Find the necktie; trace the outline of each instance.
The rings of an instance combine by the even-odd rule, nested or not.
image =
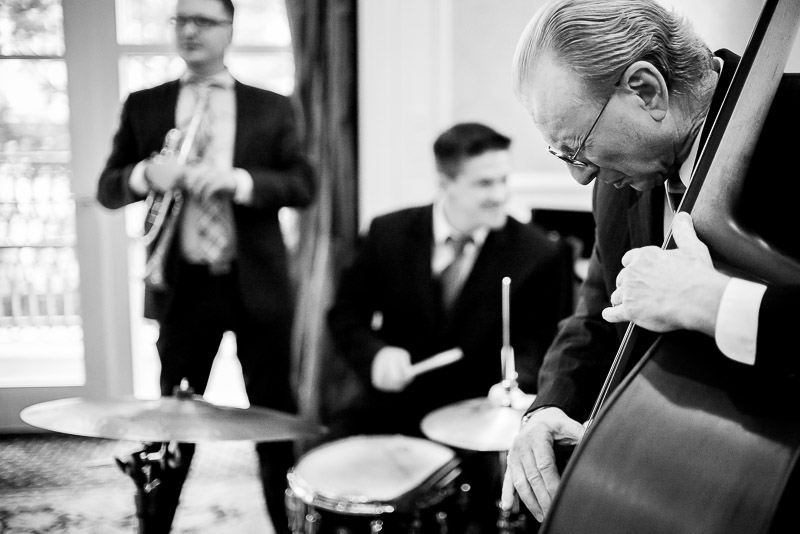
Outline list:
[[[445,311],[449,311],[460,292],[467,275],[465,247],[472,242],[472,237],[468,235],[449,236],[445,242],[452,248],[454,255],[453,261],[441,272],[440,279],[442,290],[442,300]]]
[[[676,211],[685,192],[686,188],[683,184],[678,175],[676,174],[669,178],[665,183],[666,192],[669,205],[673,213]]]
[[[226,199],[215,197],[210,198],[190,197],[185,220],[192,235],[187,244],[192,250],[188,251],[187,255],[199,262],[209,265],[212,270],[224,271],[230,262],[233,234],[233,220],[230,202]],[[208,104],[213,86],[206,84],[197,84],[197,106],[205,106],[203,118],[198,129],[192,151],[192,162],[213,165],[213,116]]]

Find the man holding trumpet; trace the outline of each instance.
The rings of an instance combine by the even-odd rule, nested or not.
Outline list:
[[[182,78],[129,95],[125,102],[111,152],[99,180],[97,198],[104,207],[115,209],[151,197],[153,207],[171,205],[171,212],[154,213],[145,225],[156,222],[158,235],[149,242],[144,316],[159,322],[157,347],[161,364],[161,395],[170,395],[184,377],[197,394],[203,393],[224,332],[234,331],[247,394],[251,404],[294,413],[295,409],[289,385],[290,343],[293,306],[284,243],[277,215],[281,207],[305,207],[312,202],[316,189],[314,173],[302,149],[290,100],[280,95],[240,83],[227,70],[223,57],[232,39],[234,7],[230,0],[178,0],[173,22],[178,52],[187,65]],[[268,511],[277,532],[287,531],[283,494],[286,472],[294,463],[291,443],[257,443]],[[154,503],[159,532],[168,532],[195,446],[180,444],[181,465],[162,480]]]

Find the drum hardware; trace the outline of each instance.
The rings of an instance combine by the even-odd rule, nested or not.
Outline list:
[[[460,461],[452,450],[424,439],[400,435],[351,436],[324,444],[306,453],[287,475],[286,506],[292,532],[296,534],[363,534],[374,532],[385,534],[443,534],[454,531],[449,529],[450,516],[448,512],[456,497],[456,481],[461,473]]]
[[[244,409],[214,405],[203,400],[184,380],[174,391],[174,396],[151,400],[142,400],[128,397],[97,400],[70,398],[36,404],[23,409],[20,414],[21,419],[32,426],[61,433],[88,437],[142,442],[142,448],[132,453],[125,459],[115,458],[116,465],[132,479],[136,488],[135,500],[139,534],[150,534],[154,532],[153,515],[154,500],[164,473],[181,465],[182,460],[177,443],[231,440],[264,441],[285,441],[326,432],[326,428],[287,413],[258,407]]]
[[[500,351],[501,381],[490,388],[487,396],[459,401],[433,411],[424,417],[421,423],[421,431],[429,439],[461,450],[482,453],[499,453],[498,468],[501,480],[505,471],[507,455],[520,428],[522,417],[535,399],[535,395],[526,394],[518,387],[513,348],[510,342],[510,278],[505,277],[501,280],[502,300],[502,346]],[[493,504],[497,512],[496,526],[499,534],[513,534],[526,531],[527,515],[521,511],[519,500],[515,497],[514,507],[507,510],[501,507],[499,499]],[[459,508],[464,511],[469,505],[470,485],[464,484],[460,488]]]

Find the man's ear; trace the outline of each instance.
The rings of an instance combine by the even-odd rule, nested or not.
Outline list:
[[[648,111],[653,119],[660,122],[664,119],[669,108],[669,94],[665,80],[657,68],[651,63],[647,61],[638,61],[627,67],[620,80],[620,86],[635,94],[641,99],[642,107]]]
[[[444,171],[438,170],[437,172],[439,183],[439,188],[442,190],[446,189],[447,185],[453,181]]]

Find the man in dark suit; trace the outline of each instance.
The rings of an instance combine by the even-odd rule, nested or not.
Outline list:
[[[174,235],[164,254],[164,284],[146,285],[145,316],[159,321],[158,351],[161,362],[161,394],[169,396],[184,377],[198,395],[204,392],[224,331],[235,332],[238,355],[250,404],[291,412],[296,408],[289,386],[290,342],[293,307],[285,247],[277,214],[283,206],[304,207],[311,203],[316,190],[314,175],[298,140],[297,125],[289,99],[271,92],[251,87],[234,80],[224,65],[224,54],[231,42],[234,7],[230,0],[178,0],[174,21],[178,51],[188,67],[181,79],[131,94],[124,105],[110,155],[99,179],[97,197],[103,206],[114,209],[145,199],[149,193],[182,192],[183,204]],[[294,462],[291,443],[259,443],[257,447],[268,510],[278,533],[287,530],[284,506],[285,475]],[[166,473],[155,495],[155,520],[159,532],[168,532],[194,449],[194,445],[180,445],[180,467]],[[184,161],[171,156],[152,156],[162,148],[167,132],[176,127],[186,132],[197,110],[200,120],[190,158]],[[147,252],[149,256],[158,247],[158,240]]]
[[[420,423],[424,416],[437,409],[462,400],[487,396],[492,386],[502,381],[501,350],[503,343],[502,308],[502,278],[510,277],[510,344],[514,349],[521,390],[534,394],[541,357],[551,341],[559,319],[571,311],[563,304],[572,279],[563,275],[563,257],[559,243],[533,224],[524,224],[507,215],[505,209],[509,194],[507,180],[510,169],[509,138],[480,123],[461,123],[440,134],[433,147],[439,176],[439,195],[433,204],[403,209],[374,218],[352,264],[344,271],[328,321],[335,343],[370,388],[361,426],[356,429],[361,432],[421,435]],[[462,247],[463,284],[450,305],[445,290],[448,268],[459,254],[450,237],[456,242],[466,236],[468,243]],[[462,360],[414,377],[411,365],[453,348],[463,351]],[[499,483],[490,505],[499,497]]]
[[[739,58],[726,50],[713,54],[687,23],[650,0],[556,0],[546,3],[529,24],[518,45],[515,60],[516,93],[550,146],[549,151],[567,163],[574,179],[584,185],[595,181],[593,200],[597,236],[587,279],[581,290],[575,314],[564,322],[543,363],[537,398],[523,420],[523,427],[510,453],[503,500],[509,506],[514,489],[540,521],[546,515],[560,481],[553,454],[552,443],[577,444],[583,436],[586,421],[630,320],[657,333],[686,328],[708,334],[727,358],[753,367],[753,377],[763,372],[782,374],[782,380],[792,380],[799,364],[789,359],[776,360],[771,350],[788,337],[788,320],[797,321],[797,306],[780,297],[781,290],[729,277],[713,269],[708,250],[695,236],[689,214],[675,217],[673,231],[679,249],[667,252],[658,250],[672,221],[675,204],[668,193],[688,184],[691,172],[729,86]],[[800,77],[784,74],[749,169],[740,206],[748,225],[793,257],[800,257],[792,205],[797,196],[797,180],[787,179],[794,167],[775,155],[792,150],[800,108]]]

